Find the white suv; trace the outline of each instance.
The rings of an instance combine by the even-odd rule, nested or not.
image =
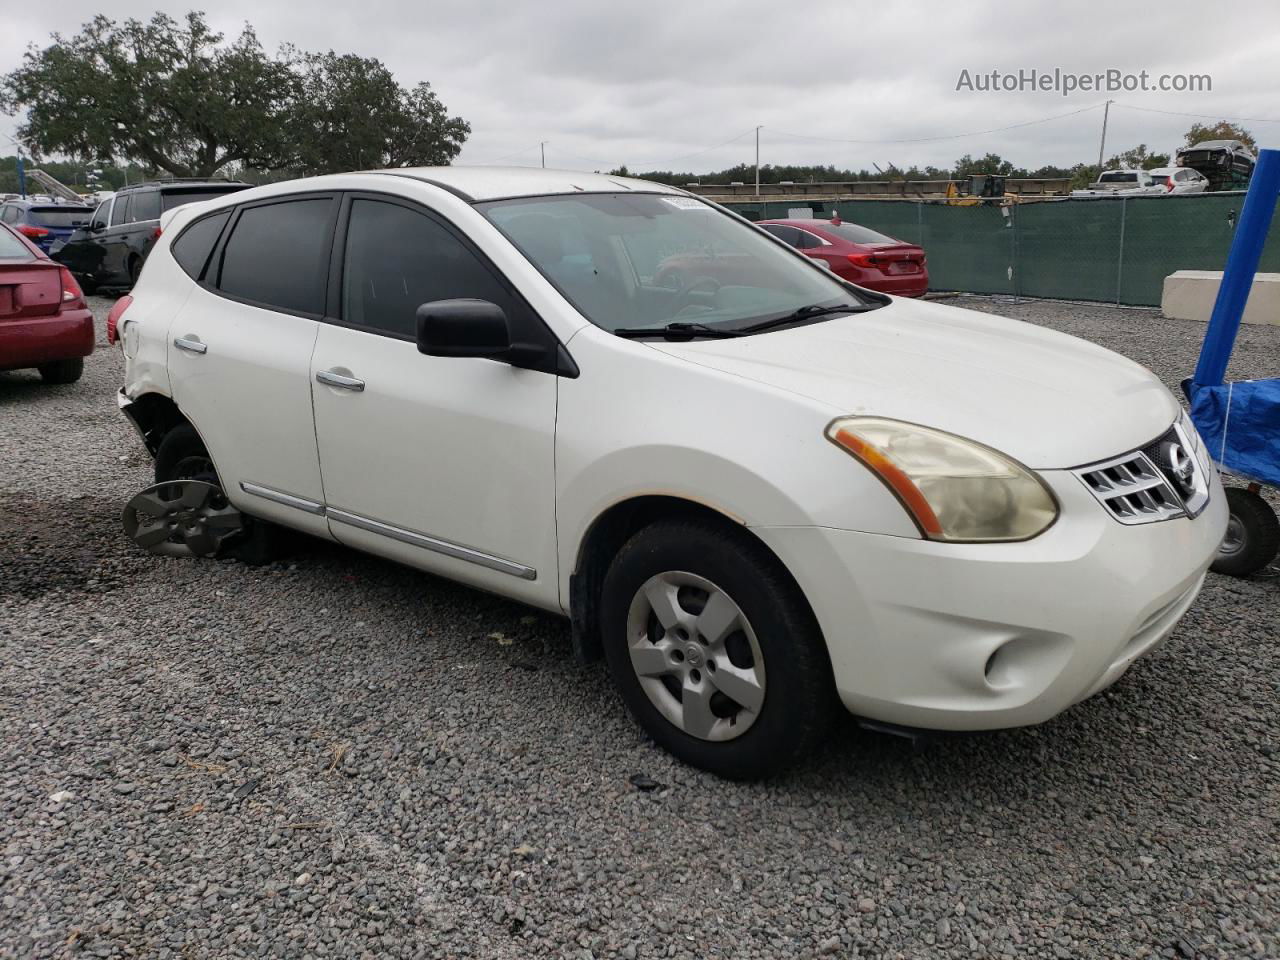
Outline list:
[[[115,310],[128,366],[120,402],[155,456],[157,480],[180,485],[137,497],[128,510],[138,543],[199,553],[252,544],[272,523],[330,539],[570,617],[576,653],[605,659],[630,709],[653,738],[686,761],[734,778],[767,775],[792,761],[820,736],[836,704],[881,727],[975,730],[1039,723],[1111,683],[1166,636],[1194,600],[1226,527],[1225,497],[1199,439],[1170,393],[1142,366],[1091,344],[1015,321],[872,293],[847,284],[743,219],[674,188],[610,176],[534,170],[438,168],[335,175],[262,187],[173,211],[132,295]]]

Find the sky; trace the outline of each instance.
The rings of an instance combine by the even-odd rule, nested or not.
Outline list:
[[[449,111],[468,120],[474,130],[457,162],[537,166],[544,140],[547,166],[559,168],[706,171],[754,161],[758,125],[761,163],[818,163],[861,169],[933,165],[946,169],[962,154],[994,151],[1026,168],[1097,161],[1104,101],[1111,98],[1106,155],[1143,143],[1162,153],[1176,147],[1195,118],[1244,118],[1261,146],[1280,146],[1280,4],[1273,0],[1240,0],[1216,6],[1199,0],[1149,0],[1143,3],[1014,4],[989,0],[810,0],[798,5],[718,0],[653,0],[632,4],[579,0],[515,3],[490,0],[323,0],[276,6],[244,0],[223,0],[206,8],[211,25],[233,37],[249,21],[268,50],[286,42],[310,51],[333,50],[380,58],[406,86],[428,80]],[[1127,74],[1209,75],[1211,92],[978,90],[980,75],[1034,70],[1087,75],[1112,70]],[[52,31],[72,35],[104,5],[67,0],[56,5],[9,2],[0,7],[0,73],[15,68],[28,44],[47,45]],[[107,11],[115,19],[151,17],[158,9],[176,17],[200,5],[115,0]],[[18,120],[0,114],[0,136],[13,136]]]

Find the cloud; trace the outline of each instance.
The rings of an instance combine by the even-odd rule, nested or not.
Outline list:
[[[1220,116],[1276,117],[1280,84],[1280,10],[1272,0],[1236,0],[1230,18],[1207,14],[1202,0],[1166,0],[1159,5],[1073,4],[1068,7],[979,2],[809,0],[804,5],[661,0],[639,5],[602,4],[596,0],[558,0],[554,4],[388,0],[279,6],[227,0],[208,12],[213,25],[233,35],[249,20],[268,48],[288,42],[305,49],[337,49],[382,58],[405,84],[428,80],[451,111],[471,121],[474,131],[460,162],[539,163],[539,143],[545,140],[548,165],[582,168],[619,164],[700,171],[752,160],[758,123],[763,162],[828,163],[865,169],[876,163],[947,165],[961,154],[995,151],[1022,165],[1069,164],[1096,158],[1101,110],[998,133],[925,143],[853,144],[815,138],[901,140],[983,131],[1117,99],[1108,129],[1108,153],[1143,142],[1163,151],[1177,145],[1193,118],[1141,112],[1127,105]],[[959,72],[1056,68],[1081,73],[1107,70],[1212,74],[1211,93],[967,93],[954,90]],[[54,29],[69,35],[101,7],[71,0],[50,9],[9,3],[0,15],[0,70],[14,66],[27,42],[43,43]],[[117,0],[111,15],[149,17],[154,5]],[[1249,124],[1262,143],[1280,144],[1280,123]],[[0,133],[15,125],[0,118]]]

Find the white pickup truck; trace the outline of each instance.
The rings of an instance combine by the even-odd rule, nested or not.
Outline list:
[[[1162,183],[1156,181],[1149,171],[1120,169],[1103,172],[1097,182],[1091,183],[1087,189],[1073,190],[1070,197],[1083,199],[1130,196],[1160,195],[1166,192]]]

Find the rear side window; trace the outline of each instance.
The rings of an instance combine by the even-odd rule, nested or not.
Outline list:
[[[486,265],[447,228],[426,215],[396,204],[358,198],[352,202],[346,241],[343,275],[343,321],[405,338],[415,338],[416,310],[423,303],[441,299],[466,298],[486,300],[500,305],[511,317],[516,308],[506,290]]]
[[[217,287],[227,295],[272,308],[314,314],[323,312],[323,282],[329,250],[329,222],[333,201],[325,197],[285,201],[246,208],[241,213],[224,248]]]
[[[802,230],[799,230],[799,249],[811,249],[819,247],[823,245],[821,240],[815,235]]]
[[[801,242],[799,230],[789,226],[772,224],[761,227],[779,239],[794,247],[799,247]]]
[[[201,218],[190,225],[172,244],[172,252],[175,259],[186,273],[193,279],[200,280],[211,253],[223,228],[230,217],[230,210],[218,214]]]
[[[132,194],[125,194],[124,196],[116,196],[111,219],[111,225],[114,226],[123,223],[129,222],[129,211],[133,196]]]
[[[154,190],[140,191],[133,195],[130,216],[130,222],[148,221],[158,219],[160,215],[160,196],[158,191]]]
[[[7,229],[0,228],[0,259],[16,259],[29,260],[34,258],[32,251]]]
[[[0,213],[0,221],[8,223],[15,222],[19,219],[19,211],[17,207],[9,205],[4,207],[2,213]]]

